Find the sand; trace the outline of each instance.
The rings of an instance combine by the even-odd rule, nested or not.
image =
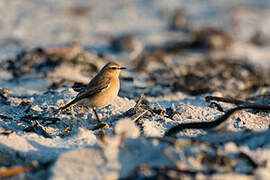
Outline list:
[[[8,168],[24,166],[37,161],[38,167],[6,179],[112,179],[127,178],[140,179],[147,178],[220,179],[270,179],[269,132],[270,116],[268,112],[240,111],[229,118],[221,129],[202,130],[190,129],[177,133],[175,143],[163,138],[165,133],[174,125],[190,122],[207,122],[212,121],[225,114],[205,101],[205,96],[226,96],[222,90],[193,95],[182,91],[174,92],[162,85],[171,82],[161,78],[158,85],[152,82],[147,70],[139,71],[135,69],[135,60],[146,47],[160,46],[170,41],[188,38],[183,31],[169,31],[169,22],[176,10],[184,10],[189,26],[195,29],[208,25],[224,29],[232,35],[234,42],[228,49],[211,52],[187,50],[174,56],[168,55],[168,62],[177,67],[209,56],[218,57],[228,56],[245,60],[253,65],[267,69],[270,65],[270,37],[267,33],[270,29],[270,3],[266,0],[258,1],[192,1],[188,2],[176,0],[164,1],[144,1],[140,0],[132,1],[105,1],[61,0],[57,1],[43,0],[14,1],[2,0],[0,4],[0,63],[13,58],[23,50],[30,51],[37,47],[45,49],[65,47],[67,43],[75,42],[84,49],[84,56],[88,58],[87,63],[96,65],[98,70],[109,60],[114,60],[124,66],[129,67],[127,71],[121,73],[121,89],[118,96],[111,105],[98,110],[101,119],[108,124],[109,128],[93,130],[97,122],[92,110],[81,107],[74,107],[74,114],[68,111],[57,114],[52,113],[58,108],[72,100],[78,94],[71,88],[74,82],[86,83],[96,74],[94,70],[84,70],[88,65],[65,62],[54,71],[24,73],[17,77],[4,67],[0,67],[0,89],[7,88],[10,92],[4,97],[0,96],[0,174]],[[110,44],[111,38],[130,32],[135,38],[134,49],[113,50]],[[136,115],[130,113],[141,93],[147,93],[148,108],[139,108]],[[258,31],[263,34],[264,45],[260,46],[250,43],[250,39]],[[151,73],[154,68],[161,69],[166,67],[156,62],[150,62],[147,67]],[[249,94],[254,96],[270,91],[269,85]],[[167,114],[171,111],[176,112],[172,117],[159,113],[153,113],[149,108],[162,110]],[[232,104],[219,103],[226,110],[236,106]],[[54,82],[65,79],[57,88],[50,88]],[[267,104],[269,99],[262,101],[256,102]],[[232,80],[232,87],[236,81]],[[242,87],[238,83],[236,87]]]

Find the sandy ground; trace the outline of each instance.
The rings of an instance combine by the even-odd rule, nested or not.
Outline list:
[[[36,0],[1,0],[0,5],[0,122],[0,178],[13,179],[109,179],[129,178],[134,179],[152,178],[170,179],[270,179],[270,150],[269,131],[270,113],[251,110],[242,110],[234,114],[218,129],[203,130],[199,129],[186,129],[176,134],[176,138],[170,139],[164,138],[164,134],[173,126],[189,122],[210,122],[225,114],[225,111],[237,105],[218,102],[224,112],[204,100],[206,96],[232,97],[247,100],[264,95],[262,99],[257,98],[254,102],[268,105],[270,85],[261,78],[269,77],[270,55],[270,5],[268,0],[254,1],[199,1],[159,0],[113,1],[93,0],[89,1],[79,0],[66,1]],[[97,122],[92,111],[82,107],[74,107],[74,114],[68,111],[55,115],[53,111],[72,100],[78,94],[72,88],[74,82],[87,83],[105,63],[112,59],[129,69],[121,73],[121,88],[119,95],[111,105],[98,110],[101,119],[108,124],[109,128],[93,130]],[[227,61],[222,62],[226,68],[216,71],[223,73],[230,68],[232,73],[223,75],[224,81],[213,78],[202,83],[196,79],[192,81],[199,89],[209,82],[217,88],[200,93],[175,85],[174,81],[179,82],[188,74],[188,67],[209,58],[225,59],[229,57],[237,62],[235,67],[225,66]],[[175,42],[193,41],[192,30],[202,29],[207,26],[223,30],[230,38],[223,34],[220,39],[208,39],[195,50],[185,46],[182,51],[168,45]],[[178,26],[172,30],[171,23],[176,11],[184,14]],[[121,42],[116,45],[111,40],[125,34],[131,34],[131,40]],[[19,167],[26,167],[22,172],[12,176],[5,174],[8,170]],[[136,102],[142,93],[146,93],[145,104],[136,108]],[[200,72],[202,65],[194,67],[198,76],[206,72]],[[215,74],[217,66],[213,66],[207,72]],[[239,73],[243,78],[237,79],[234,73]],[[62,48],[68,51],[63,53],[55,48]],[[69,49],[71,43],[76,44]],[[258,85],[259,80],[265,82]],[[254,83],[252,87],[247,83]],[[41,50],[35,51],[38,46]]]

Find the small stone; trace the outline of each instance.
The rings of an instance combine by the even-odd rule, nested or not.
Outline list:
[[[37,112],[44,111],[37,105],[33,105],[35,106],[31,106],[31,109],[35,111],[39,111]]]

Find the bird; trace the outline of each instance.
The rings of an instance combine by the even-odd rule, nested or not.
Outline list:
[[[70,102],[64,106],[59,108],[55,113],[58,113],[66,109],[75,105],[76,104],[81,105],[92,108],[99,123],[101,123],[98,114],[96,110],[100,108],[104,107],[110,104],[118,95],[118,94],[120,87],[120,82],[119,77],[120,71],[126,69],[125,67],[121,67],[120,65],[115,62],[111,61],[112,62],[107,63],[97,74],[86,86],[82,88],[74,99]]]

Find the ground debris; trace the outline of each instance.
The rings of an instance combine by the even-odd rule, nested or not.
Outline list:
[[[46,138],[52,138],[52,136],[48,133],[46,131],[44,127],[36,120],[34,120],[31,125],[25,128],[24,131],[27,132],[34,132],[38,134],[39,135],[41,135],[45,137]]]
[[[8,135],[14,132],[14,131],[4,127],[0,126],[0,135]]]
[[[59,62],[58,59],[54,59],[49,57],[46,57],[46,53],[44,49],[40,48],[36,48],[36,49],[29,51],[23,51],[18,54],[17,55],[14,59],[10,59],[6,61],[3,65],[4,69],[8,70],[8,71],[12,72],[12,73],[14,77],[18,77],[24,74],[36,72],[41,72],[46,70],[43,68],[49,69],[53,68],[58,65]]]
[[[183,26],[185,31],[186,33],[187,31],[187,36],[188,36],[192,37],[188,40],[177,40],[169,41],[162,46],[158,46],[155,50],[160,52],[167,53],[180,53],[186,50],[196,50],[215,51],[213,50],[225,51],[230,48],[233,43],[234,40],[231,34],[223,29],[218,28],[209,26],[202,27],[199,29],[194,30],[188,27],[183,24],[179,27]],[[175,18],[173,22],[179,19],[179,21],[183,21],[182,23],[185,23],[180,11],[180,14],[176,14]],[[175,25],[172,25],[172,27],[177,28]]]
[[[145,97],[145,94],[142,94],[137,100],[135,106],[131,108],[126,112],[125,111],[125,116],[127,116],[131,117],[136,116],[142,112],[143,111],[144,113],[142,114],[144,114],[150,109],[149,104],[149,103]],[[137,119],[136,117],[135,119]]]
[[[0,118],[4,120],[4,121],[8,120],[12,120],[14,118],[4,115],[0,114]]]
[[[39,120],[43,122],[43,124],[44,122],[46,126],[50,124],[54,124],[58,122],[59,120],[60,122],[60,119],[55,117],[44,117],[40,115],[26,115],[21,118],[26,119],[33,121]]]
[[[266,45],[270,44],[270,40],[269,36],[268,36],[264,33],[260,31],[256,31],[252,37],[251,36],[250,42],[253,44],[257,46],[266,46]]]
[[[94,62],[99,59],[99,66],[104,63],[102,59],[95,55],[85,51],[82,46],[72,43],[74,44],[69,44],[64,47],[58,48],[50,48],[46,49],[39,47],[32,50],[25,50],[18,53],[16,57],[12,59],[9,59],[1,63],[1,65],[4,69],[9,71],[13,74],[14,78],[19,77],[26,74],[31,74],[35,73],[43,75],[45,77],[50,76],[50,72],[55,72],[61,71],[62,66],[73,66],[73,68],[78,67],[83,75],[88,75],[92,73],[96,73],[100,68]],[[55,80],[59,82],[58,78]]]
[[[190,163],[194,165],[196,167],[197,171],[202,173],[206,175],[230,173],[230,172],[234,171],[241,174],[245,174],[249,175],[254,173],[259,166],[251,157],[246,154],[242,152],[229,153],[229,154],[220,149],[212,151],[216,148],[215,147],[211,146],[210,144],[209,150],[205,150],[202,152],[198,153],[196,157],[194,158],[189,158]],[[246,168],[241,169],[239,166],[241,164],[245,164]]]
[[[227,49],[231,46],[233,42],[233,38],[232,37],[229,33],[222,29],[211,27],[203,27],[202,29],[198,30],[196,30],[192,32],[195,38],[194,42],[193,43],[194,46],[202,47],[206,49],[222,50]]]
[[[146,98],[146,96],[147,95],[143,94],[137,99],[135,106],[130,109],[127,112],[126,111],[124,116],[132,117],[130,118],[134,121],[138,121],[137,120],[144,116],[149,116],[156,114],[162,117],[164,117],[172,119],[175,114],[178,114],[178,112],[174,112],[172,109],[172,108],[161,109],[154,107],[155,108],[150,107],[150,103],[149,102]]]
[[[215,101],[222,102],[231,103],[236,105],[245,104],[251,104],[251,102],[249,102],[242,100],[231,98],[218,97],[214,96],[206,96],[205,99],[206,102]]]
[[[230,173],[233,171],[238,174],[249,175],[253,175],[256,171],[256,169],[264,165],[257,162],[251,156],[246,153],[237,150],[237,151],[229,153],[225,152],[222,147],[218,144],[208,143],[203,141],[199,141],[195,139],[183,139],[180,141],[188,141],[188,146],[181,147],[181,150],[185,151],[184,149],[191,152],[186,154],[186,157],[181,160],[177,159],[171,155],[168,157],[174,162],[174,166],[167,166],[159,167],[151,166],[147,164],[143,164],[134,170],[127,178],[134,179],[142,179],[146,178],[161,179],[176,179],[180,177],[182,178],[193,179],[199,175],[202,174],[207,177],[211,176],[215,174],[225,174]],[[198,149],[199,147],[200,151],[192,151]]]
[[[136,42],[137,41],[133,35],[129,33],[127,34],[125,34],[118,37],[113,37],[111,41],[111,46],[113,50],[118,51],[129,51],[131,52],[135,50]]]
[[[176,167],[152,167],[147,164],[144,164],[134,170],[134,172],[126,179],[178,179],[179,177],[183,178],[187,178],[193,179],[197,173],[191,170],[182,170]]]
[[[1,168],[0,171],[0,178],[7,178],[20,174],[25,173],[25,172],[38,167],[38,162],[35,161],[33,162],[32,163],[28,165],[15,167],[11,168]]]
[[[223,115],[219,117],[215,120],[210,122],[197,122],[185,123],[177,125],[169,129],[170,130],[165,133],[165,136],[173,136],[177,133],[186,129],[211,129],[216,127],[220,125],[224,122],[236,112],[240,110],[247,109],[252,109],[262,111],[270,111],[270,106],[261,104],[246,104],[248,105],[243,105],[227,110],[224,115]]]
[[[144,47],[143,43],[132,34],[131,33],[127,33],[119,36],[113,37],[110,42],[112,50],[116,52],[125,52],[129,53],[129,59],[132,60],[136,59],[142,52],[144,48]]]
[[[180,71],[185,72],[174,84],[172,90],[175,91],[180,90],[189,91],[193,96],[195,90],[195,95],[206,93],[210,93],[214,91],[218,91],[228,95],[230,94],[237,97],[246,96],[246,97],[250,94],[255,92],[260,87],[265,86],[269,86],[268,76],[269,72],[268,69],[264,69],[260,67],[256,67],[252,64],[245,61],[230,59],[224,58],[226,59],[214,59],[202,60],[197,62],[192,65],[182,66]]]
[[[11,178],[12,179],[17,179],[17,178],[21,179],[21,178],[16,176],[20,175],[24,175],[22,176],[27,179],[29,178],[27,173],[30,171],[32,171],[32,173],[34,173],[38,171],[41,171],[48,168],[52,163],[54,161],[40,162],[39,162],[35,160],[30,163],[28,163],[25,165],[18,165],[11,167],[0,167],[0,178],[7,179]]]
[[[270,73],[269,69],[257,66],[245,60],[230,58],[218,58],[210,57],[197,60],[191,63],[180,64],[180,65],[161,54],[162,55],[154,54],[147,56],[137,61],[137,69],[139,72],[143,71],[148,73],[147,83],[151,84],[151,88],[147,88],[145,93],[150,96],[154,95],[151,92],[154,87],[160,86],[162,90],[161,94],[167,91],[163,90],[168,89],[172,92],[181,91],[194,96],[207,93],[220,92],[227,96],[242,98],[246,98],[252,95],[261,87],[269,87],[270,83],[269,78],[268,79]],[[156,94],[160,95],[157,91]]]

